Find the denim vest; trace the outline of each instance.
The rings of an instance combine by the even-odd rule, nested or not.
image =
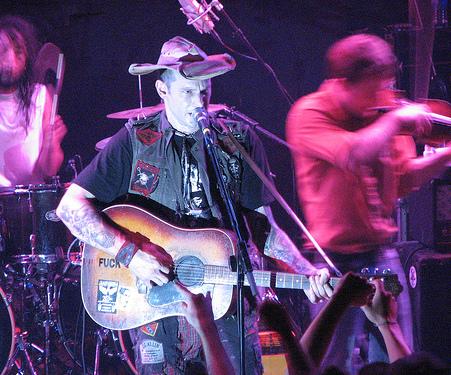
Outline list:
[[[133,150],[133,161],[129,189],[129,193],[141,195],[158,203],[178,213],[183,210],[182,182],[182,170],[179,157],[171,143],[174,136],[174,130],[170,125],[165,116],[165,112],[161,112],[147,119],[136,121],[129,121],[126,125],[129,132]],[[221,125],[213,123],[212,127],[214,136],[218,139],[218,151],[222,177],[225,180],[235,202],[239,203],[239,196],[243,163],[238,151],[233,149],[226,135],[222,134]],[[217,200],[213,198],[217,192],[216,184],[210,181],[209,174],[213,177],[213,171],[207,170],[207,157],[202,134],[199,130],[193,136],[195,141],[191,149],[192,156],[196,159],[200,176],[211,213],[214,218],[222,222],[223,212]],[[234,122],[232,132],[238,141],[244,141],[246,125]]]

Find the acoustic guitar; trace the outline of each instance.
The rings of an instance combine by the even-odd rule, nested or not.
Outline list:
[[[166,250],[174,260],[174,278],[184,285],[194,294],[211,292],[214,319],[220,319],[228,310],[232,300],[233,288],[237,280],[237,274],[229,268],[229,257],[235,253],[234,236],[228,230],[210,228],[204,229],[183,229],[166,222],[143,209],[131,205],[121,204],[106,208],[103,212],[117,225],[130,231],[140,233]],[[182,297],[178,292],[173,281],[161,286],[147,287],[127,268],[119,264],[115,259],[105,252],[85,243],[83,251],[81,271],[81,288],[83,303],[90,317],[101,326],[115,330],[128,330],[165,317],[183,315],[183,311],[181,307]],[[257,270],[253,272],[257,286],[266,287],[304,290],[310,287],[307,275]],[[368,277],[379,277],[383,278],[385,288],[397,295],[403,290],[395,274],[385,273],[377,276],[367,273]],[[329,282],[333,287],[338,282],[339,278],[332,277]]]

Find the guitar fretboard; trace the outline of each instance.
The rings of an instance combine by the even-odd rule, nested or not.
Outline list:
[[[257,286],[282,288],[303,290],[311,288],[308,276],[300,274],[294,274],[288,273],[254,270],[253,272],[255,280]],[[236,272],[231,271],[226,267],[221,266],[205,265],[204,283],[232,285],[236,285],[237,280],[237,276]],[[331,278],[329,282],[331,286],[335,286],[339,279],[337,278]],[[244,283],[247,287],[249,285],[246,278]]]

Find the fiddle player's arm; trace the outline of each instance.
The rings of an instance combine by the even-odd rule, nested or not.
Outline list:
[[[303,274],[310,275],[311,288],[305,292],[312,304],[322,299],[328,299],[332,295],[333,291],[328,282],[330,275],[327,268],[319,269],[315,267],[305,258],[301,254],[295,245],[286,233],[280,228],[276,222],[269,206],[262,206],[256,210],[265,215],[271,225],[270,232],[265,243],[264,250],[264,254],[270,257],[281,261],[288,265],[290,269]]]
[[[432,179],[439,176],[446,168],[451,166],[451,146],[447,146],[436,150],[433,154],[423,157],[416,158],[409,161],[407,168],[407,171],[403,177],[402,181],[409,185],[411,189],[422,185]]]
[[[57,214],[74,235],[81,240],[94,247],[104,251],[114,257],[118,254],[119,250],[128,244],[132,246],[137,246],[137,250],[128,266],[133,273],[139,278],[144,281],[151,281],[158,285],[162,285],[168,281],[167,275],[172,264],[171,257],[160,247],[152,243],[136,234],[128,233],[123,232],[109,224],[96,209],[91,202],[94,196],[85,189],[74,183],[73,182],[62,198],[57,210]]]
[[[370,125],[355,132],[355,137],[350,150],[348,160],[348,169],[355,170],[359,165],[370,163],[378,158],[380,153],[394,136],[400,133],[414,135],[420,135],[426,133],[430,130],[431,125],[428,119],[428,113],[425,106],[416,104],[406,105],[385,114]]]

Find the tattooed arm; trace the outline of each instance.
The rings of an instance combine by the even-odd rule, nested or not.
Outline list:
[[[257,211],[265,215],[271,225],[270,232],[265,243],[264,250],[264,254],[270,257],[281,261],[287,264],[292,269],[297,272],[305,274],[315,274],[317,270],[309,261],[302,256],[296,246],[285,232],[279,227],[274,218],[270,206],[264,206],[257,209]]]
[[[162,248],[150,242],[142,235],[123,232],[115,228],[108,223],[95,208],[91,202],[94,196],[86,190],[76,184],[73,183],[66,192],[62,198],[57,210],[57,214],[72,233],[76,237],[94,247],[104,251],[115,257],[126,241],[129,241],[139,249],[133,257],[129,265],[130,270],[143,281],[151,281],[159,285],[161,285],[168,281],[167,275],[172,264],[170,257]]]
[[[311,264],[308,260],[303,257],[295,245],[289,237],[277,224],[274,218],[270,206],[262,206],[256,210],[266,216],[271,226],[270,232],[266,241],[264,248],[264,254],[272,258],[279,260],[283,262],[296,272],[311,275],[309,279],[310,280],[311,288],[305,292],[310,301],[315,303],[324,299],[329,299],[333,291],[328,282],[330,276],[327,268],[318,269]]]

